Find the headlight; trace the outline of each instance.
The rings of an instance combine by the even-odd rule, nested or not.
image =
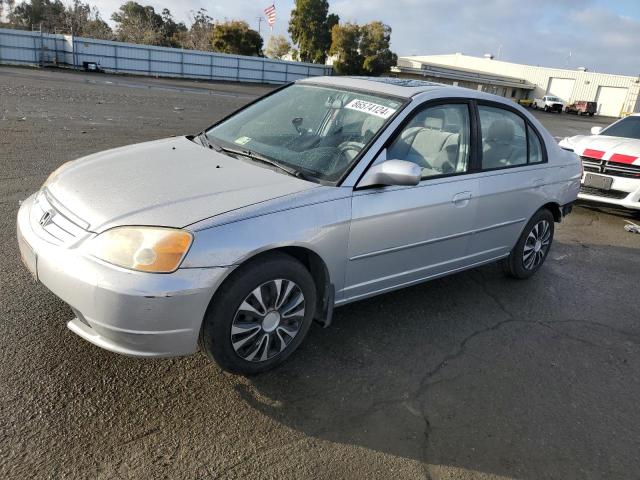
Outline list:
[[[89,252],[95,257],[118,266],[134,270],[158,273],[169,273],[175,271],[179,266],[187,252],[192,242],[192,234],[184,230],[178,229],[158,227],[117,227],[100,234],[89,242]]]
[[[63,164],[53,171],[48,177],[43,184],[41,188],[45,187],[54,181],[65,167],[72,162],[68,161]]]

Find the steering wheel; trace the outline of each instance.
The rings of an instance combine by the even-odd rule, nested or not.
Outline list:
[[[365,144],[360,142],[352,141],[347,141],[338,145],[338,157],[339,161],[347,163],[352,161],[360,152],[365,146]]]

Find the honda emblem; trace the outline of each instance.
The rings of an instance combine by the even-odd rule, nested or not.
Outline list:
[[[45,211],[39,221],[40,226],[45,227],[51,223],[54,215],[55,214],[51,211]]]

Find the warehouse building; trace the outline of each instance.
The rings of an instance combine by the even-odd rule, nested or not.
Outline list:
[[[640,77],[607,74],[590,72],[583,68],[573,70],[542,67],[512,63],[496,60],[490,55],[478,57],[457,53],[448,55],[408,56],[398,58],[397,66],[391,69],[396,76],[407,78],[418,78],[471,88],[503,96],[515,100],[538,98],[546,94],[555,95],[567,103],[578,101],[595,101],[598,105],[597,115],[617,117],[640,111]]]

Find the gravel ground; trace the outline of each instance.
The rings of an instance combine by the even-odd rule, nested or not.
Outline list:
[[[640,278],[640,237],[622,231],[626,213],[582,205],[557,229],[556,241],[545,267],[530,281],[509,281],[492,265],[340,308],[330,329],[313,328],[303,347],[287,364],[271,373],[250,379],[225,374],[199,354],[187,358],[147,360],[122,357],[96,348],[65,329],[71,310],[30,277],[20,261],[15,238],[15,218],[19,201],[38,188],[49,172],[66,160],[115,146],[198,131],[269,88],[20,69],[0,68],[0,256],[0,478],[354,478],[443,479],[490,478],[625,479],[637,477],[640,466],[640,339],[638,285]],[[603,121],[541,113],[537,114],[557,137],[582,132]]]

